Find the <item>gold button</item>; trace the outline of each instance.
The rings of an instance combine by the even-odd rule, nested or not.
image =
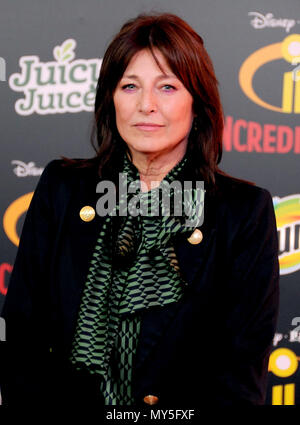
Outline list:
[[[143,400],[146,404],[153,405],[157,403],[159,399],[158,398],[157,396],[152,395],[149,395],[145,396]]]
[[[95,209],[90,206],[86,206],[81,209],[79,214],[81,219],[86,222],[88,222],[94,219],[95,215]]]
[[[187,239],[191,244],[198,244],[202,241],[203,237],[201,230],[197,229],[195,229],[191,236]]]

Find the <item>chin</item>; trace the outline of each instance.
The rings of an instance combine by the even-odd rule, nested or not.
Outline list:
[[[148,143],[141,144],[139,145],[134,145],[136,146],[131,145],[131,147],[134,151],[142,153],[151,153],[160,152],[161,150],[166,148],[166,147],[154,142],[150,142]]]

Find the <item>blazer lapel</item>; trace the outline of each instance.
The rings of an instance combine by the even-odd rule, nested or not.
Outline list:
[[[211,246],[215,238],[216,228],[203,230],[200,226],[198,229],[202,231],[203,235],[203,240],[198,244],[194,245],[190,243],[187,239],[187,237],[183,238],[175,243],[175,249],[176,253],[183,279],[185,280],[187,287],[191,288],[195,286],[195,285],[199,286],[199,279],[196,278],[201,274],[202,267],[204,266],[209,255]]]

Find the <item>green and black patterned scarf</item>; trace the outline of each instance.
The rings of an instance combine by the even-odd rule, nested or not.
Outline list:
[[[81,301],[70,359],[77,369],[88,369],[91,374],[97,374],[103,377],[99,390],[104,394],[106,404],[122,404],[129,405],[134,403],[131,392],[131,374],[141,323],[139,314],[142,310],[177,302],[183,294],[185,283],[181,275],[175,251],[171,239],[179,233],[187,233],[187,238],[200,223],[204,200],[204,190],[194,188],[183,191],[180,185],[168,194],[170,201],[170,211],[159,196],[163,188],[175,181],[180,181],[188,161],[186,156],[166,175],[158,187],[146,192],[141,192],[139,172],[125,153],[122,172],[127,174],[127,181],[124,180],[123,195],[113,212],[105,217],[91,261]],[[140,208],[143,214],[131,215],[130,207],[133,196],[138,196]],[[127,188],[133,182],[138,182],[136,193],[128,193]],[[116,217],[119,211],[124,209],[128,205],[129,215]],[[159,216],[146,215],[153,212],[153,207],[159,208]],[[178,216],[173,213],[180,206],[183,214]],[[118,222],[117,234],[114,230],[114,222]],[[187,225],[187,218],[192,219],[192,225]]]

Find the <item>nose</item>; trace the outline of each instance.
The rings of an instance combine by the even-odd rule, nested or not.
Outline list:
[[[139,103],[138,108],[139,106],[139,111],[143,113],[148,114],[157,110],[157,106],[156,97],[152,90],[150,89],[144,89],[143,91],[142,89],[139,99]]]

